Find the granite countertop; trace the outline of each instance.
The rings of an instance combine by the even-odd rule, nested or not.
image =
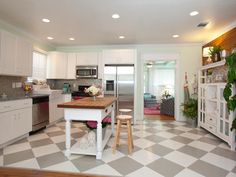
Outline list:
[[[34,94],[27,96],[23,95],[19,96],[8,96],[5,98],[1,98],[0,96],[0,102],[9,101],[19,100],[26,99],[30,99],[34,98],[39,97],[49,96],[49,94]]]
[[[87,97],[79,100],[76,100],[74,101],[61,104],[58,105],[59,108],[75,108],[92,109],[104,109],[108,106],[110,105],[118,99],[115,97],[100,97],[95,99],[94,101],[92,97]]]

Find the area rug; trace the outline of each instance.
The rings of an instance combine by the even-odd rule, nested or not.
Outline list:
[[[152,107],[150,108],[144,108],[144,114],[147,115],[160,115],[160,110],[156,108],[158,107]]]

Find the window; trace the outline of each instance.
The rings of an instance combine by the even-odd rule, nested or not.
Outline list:
[[[32,79],[42,80],[46,80],[46,68],[47,60],[46,55],[38,52],[33,52],[33,70]]]

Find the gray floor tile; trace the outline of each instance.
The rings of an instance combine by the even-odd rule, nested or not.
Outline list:
[[[109,165],[121,174],[124,175],[126,175],[139,169],[142,167],[143,167],[143,165],[132,159],[128,157],[123,157],[119,159],[108,163]]]
[[[171,128],[175,128],[176,126],[177,125],[169,124],[165,124],[165,126]]]
[[[206,154],[208,152],[192,147],[187,145],[177,150],[179,151],[192,156],[196,158],[199,158]]]
[[[177,137],[170,138],[173,140],[184,144],[188,144],[194,140],[184,137],[180,136],[175,136]]]
[[[168,160],[164,159],[160,158],[162,159],[159,159],[153,162],[146,166],[153,170],[166,177],[172,177],[174,176],[178,173],[184,169],[185,168],[181,166]]]
[[[194,130],[190,130],[189,132],[195,134],[201,135],[205,135],[208,133],[203,129],[192,129]]]
[[[159,130],[154,128],[149,128],[145,129],[146,132],[153,133],[157,133],[162,131],[163,130]]]
[[[8,165],[14,163],[26,160],[33,158],[34,158],[34,154],[33,154],[32,150],[24,150],[26,151],[21,151],[14,153],[6,155],[5,154],[3,158],[4,160],[4,165]]]
[[[164,156],[168,154],[173,151],[173,150],[164,146],[157,144],[155,145],[154,145],[145,149],[146,150],[147,150],[153,153],[158,155],[159,156]]]
[[[46,134],[50,137],[59,136],[60,135],[64,135],[66,133],[63,131],[56,131],[54,132],[49,132]]]
[[[200,160],[199,160],[190,166],[188,168],[196,172],[208,177],[223,177],[227,175],[228,173],[229,172],[225,170],[210,164]]]
[[[80,138],[86,134],[86,132],[82,131],[84,132],[72,133],[71,136],[72,137],[75,139],[76,139]]]
[[[186,132],[179,130],[175,129],[171,129],[166,131],[177,135],[184,133]]]
[[[45,139],[43,139],[35,141],[31,141],[30,144],[32,148],[43,146],[50,144],[53,144],[53,141],[51,139],[47,138]]]
[[[197,140],[199,141],[210,144],[218,146],[216,145],[218,145],[222,143],[222,140],[218,139],[214,139],[206,137],[203,137]]]
[[[61,143],[56,143],[56,144],[61,151],[62,149],[62,151],[66,149],[65,142],[59,142]],[[71,140],[71,146],[72,146],[77,142],[75,140]]]
[[[85,171],[86,171],[97,166],[104,164],[104,162],[100,160],[96,160],[96,157],[94,156],[82,156],[84,157],[77,158],[73,160],[70,161],[75,165],[78,170],[82,172]]]
[[[210,152],[218,155],[221,156],[222,156],[226,158],[232,159],[232,160],[236,161],[236,152],[234,151],[229,150],[218,147],[216,148]]]
[[[155,135],[151,135],[144,138],[147,139],[156,143],[163,142],[161,141],[167,140],[165,138]]]
[[[37,158],[38,163],[40,167],[40,168],[44,168],[60,163],[68,160],[62,152],[56,152],[58,153],[53,153],[48,155],[42,156]]]
[[[3,154],[3,148],[0,148],[0,156],[4,155]]]
[[[126,144],[120,144],[120,146],[117,146],[116,150],[126,155],[128,155],[128,145]],[[140,150],[142,148],[140,148],[136,146],[134,146],[134,149],[132,151],[133,153]]]

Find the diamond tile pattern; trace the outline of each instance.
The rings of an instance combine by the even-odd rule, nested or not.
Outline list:
[[[203,129],[199,128],[192,128],[183,122],[152,120],[146,120],[136,125],[133,125],[134,149],[132,154],[128,156],[127,138],[126,134],[121,134],[121,143],[114,155],[112,152],[112,147],[114,138],[111,138],[104,150],[102,160],[96,160],[95,156],[75,155],[68,157],[64,157],[65,145],[65,122],[63,121],[35,134],[21,140],[0,150],[0,166],[22,167],[36,169],[64,171],[112,176],[130,176],[141,177],[145,176],[158,177],[206,177],[231,177],[236,176],[236,152],[229,149],[228,145]],[[88,131],[85,125],[79,122],[72,122],[71,141],[72,145],[82,137]]]

